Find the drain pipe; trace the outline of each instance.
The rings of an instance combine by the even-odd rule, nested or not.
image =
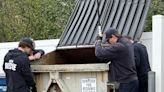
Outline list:
[[[155,72],[151,71],[148,73],[148,92],[155,92]]]

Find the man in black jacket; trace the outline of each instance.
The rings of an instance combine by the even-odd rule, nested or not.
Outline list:
[[[4,59],[3,69],[6,75],[7,91],[8,92],[37,92],[36,90],[35,83],[33,79],[33,77],[30,66],[30,62],[29,57],[28,55],[32,52],[34,48],[33,41],[29,38],[30,39],[24,38],[19,42],[19,47],[17,49],[9,50],[9,51],[6,55]]]
[[[105,36],[106,34],[106,39],[109,44],[109,46],[102,47],[101,42],[102,37],[98,36],[98,39],[95,46],[95,54],[98,58],[103,59],[110,61],[111,61],[111,64],[109,65],[110,69],[110,71],[109,73],[113,80],[118,82],[119,84],[120,82],[119,92],[138,92],[138,80],[135,65],[134,56],[134,52],[132,44],[131,44],[127,38],[124,38],[118,35],[117,30],[112,28],[110,28],[106,31]]]
[[[139,92],[148,92],[148,72],[151,71],[150,65],[149,62],[148,55],[146,47],[142,44],[138,42],[132,40],[131,37],[126,37],[133,43],[134,49],[135,60],[136,64],[137,74],[139,81]]]
[[[142,44],[137,42],[135,42],[133,43],[135,54],[135,59],[136,63],[137,73],[139,81],[139,92],[148,92],[148,72],[151,71],[151,70],[149,62],[148,55],[146,47]]]

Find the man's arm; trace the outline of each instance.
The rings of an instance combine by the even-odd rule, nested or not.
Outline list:
[[[95,48],[95,53],[96,57],[97,57],[101,59],[106,59],[111,60],[115,58],[116,58],[121,48],[122,48],[124,47],[120,45],[122,44],[117,44],[106,46],[105,47],[101,46],[101,42],[99,39],[96,43]]]
[[[146,65],[144,66],[147,67],[148,71],[151,71],[151,68],[149,62],[148,54],[146,46],[143,45],[143,44],[139,44],[141,45],[140,53],[142,54],[140,54],[141,62],[145,62]],[[142,49],[142,50],[141,51],[141,49]]]
[[[33,55],[37,54],[38,53],[42,54],[41,55],[41,56],[45,54],[44,50],[40,49],[36,49],[33,51]]]
[[[5,55],[2,67],[4,72],[6,72],[5,67],[6,56]]]
[[[29,57],[29,60],[32,61],[39,59],[45,54],[44,50],[38,49],[37,50],[33,50],[33,51]]]

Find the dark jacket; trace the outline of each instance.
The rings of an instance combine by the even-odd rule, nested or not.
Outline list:
[[[95,53],[98,58],[103,59],[110,61],[111,61],[111,64],[109,65],[110,69],[110,75],[114,81],[116,81],[120,83],[126,83],[130,82],[134,80],[137,80],[137,75],[135,65],[134,56],[134,52],[132,44],[130,43],[128,39],[124,38],[120,38],[117,43],[112,45],[106,46],[105,47],[101,46],[101,42],[99,41],[97,41],[95,48]]]
[[[17,49],[13,49],[15,50],[10,50],[6,55],[4,59],[3,69],[6,75],[7,91],[8,92],[30,92],[30,87],[35,87],[35,83],[33,79],[32,73],[30,67],[30,62],[28,58],[28,55]]]
[[[150,72],[151,70],[149,62],[148,55],[146,47],[142,44],[137,42],[135,42],[133,43],[134,49],[135,59],[137,72],[138,78],[144,77],[143,76],[148,74],[149,70]]]
[[[33,51],[33,55],[35,55],[37,53],[41,53],[41,57],[42,56],[45,54],[44,50],[40,49],[34,49]]]

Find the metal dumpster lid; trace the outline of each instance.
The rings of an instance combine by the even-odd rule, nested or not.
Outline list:
[[[139,40],[143,31],[144,26],[147,14],[151,1],[152,0],[100,0],[100,6],[99,10],[101,15],[100,21],[102,25],[102,29],[104,33],[108,27],[112,27],[117,29],[119,33],[123,35],[124,36],[131,36],[133,39],[138,40]],[[68,49],[80,47],[93,47],[94,45],[98,30],[97,32],[97,29],[96,31],[98,22],[97,7],[96,0],[78,0],[77,2],[74,10],[62,35],[59,43],[57,47],[57,49],[61,49],[64,48]]]

